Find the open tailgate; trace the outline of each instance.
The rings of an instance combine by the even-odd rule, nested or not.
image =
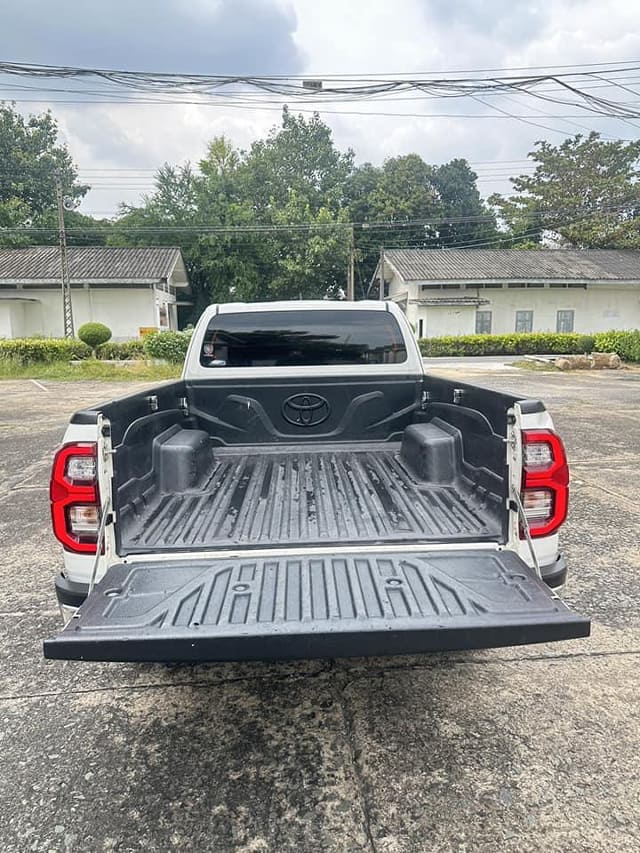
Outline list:
[[[112,661],[208,661],[385,655],[527,644],[589,636],[590,621],[568,609],[519,557],[512,552],[483,550],[403,552],[399,549],[391,552],[262,557],[222,558],[129,563],[112,566],[62,632],[43,644],[46,658]]]

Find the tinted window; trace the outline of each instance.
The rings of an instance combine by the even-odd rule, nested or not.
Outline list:
[[[398,363],[406,361],[407,355],[401,331],[395,318],[385,311],[344,310],[283,311],[248,312],[219,314],[211,320],[205,334],[200,358],[202,366],[217,367],[246,367],[348,365]]]

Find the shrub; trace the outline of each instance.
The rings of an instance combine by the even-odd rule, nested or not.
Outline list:
[[[594,336],[574,333],[561,333],[541,332],[539,333],[514,333],[502,335],[469,335],[419,339],[419,345],[423,356],[439,357],[445,356],[519,355],[524,354],[580,354],[594,350]]]
[[[96,350],[98,358],[102,360],[132,360],[141,359],[145,356],[143,341],[140,339],[133,339],[133,340],[121,342],[110,342],[100,345]]]
[[[149,334],[144,338],[144,349],[148,356],[155,359],[161,359],[174,364],[179,364],[183,362],[187,351],[191,335],[184,332],[167,331]]]
[[[618,354],[620,358],[626,361],[640,362],[640,330],[635,330],[631,331],[612,331],[595,334],[595,349],[599,352],[614,352]]]
[[[17,365],[25,365],[37,363],[49,363],[63,361],[69,361],[73,359],[85,359],[91,357],[91,349],[83,342],[73,339],[37,338],[29,338],[25,339],[16,339],[0,340],[0,360],[12,360]]]
[[[92,349],[94,356],[97,347],[107,342],[111,338],[112,334],[111,330],[104,324],[96,322],[90,322],[82,325],[78,330],[78,335],[79,339],[88,345]]]

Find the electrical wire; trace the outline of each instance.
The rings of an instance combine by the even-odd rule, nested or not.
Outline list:
[[[324,78],[311,78],[301,75],[252,76],[248,75],[211,75],[136,71],[0,62],[0,73],[14,78],[42,80],[64,80],[83,84],[89,80],[99,81],[103,90],[132,92],[155,95],[196,94],[210,96],[221,91],[228,91],[236,95],[245,91],[268,93],[292,100],[313,99],[313,103],[320,104],[327,101],[351,102],[380,96],[416,92],[426,97],[455,98],[517,92],[555,104],[573,105],[595,114],[633,119],[640,118],[640,112],[635,106],[596,94],[586,86],[595,82],[619,88],[622,84],[615,76],[640,71],[637,59],[623,67],[595,66],[578,71],[542,72],[532,75],[511,75],[499,74],[487,77],[477,73],[469,76],[397,76],[328,75]],[[601,70],[607,68],[605,77]]]
[[[495,222],[495,216],[490,214],[480,214],[467,216],[443,216],[395,222],[386,221],[372,222],[291,223],[275,224],[260,224],[229,226],[196,224],[191,226],[136,226],[128,224],[120,225],[117,221],[108,226],[89,226],[90,230],[97,232],[106,230],[110,233],[117,231],[121,233],[173,233],[219,234],[223,235],[238,234],[318,231],[359,228],[363,231],[397,231],[413,227],[475,223],[479,224]],[[633,205],[640,205],[640,195],[621,200],[617,205],[601,207],[594,211],[590,206],[584,216],[588,218],[608,213],[623,212]],[[571,208],[560,208],[541,211],[533,211],[528,215],[528,219],[546,219],[550,216],[579,215],[579,209]],[[5,226],[0,229],[0,233],[43,233],[58,232],[56,227],[22,226]],[[87,228],[68,228],[67,233],[85,233]]]

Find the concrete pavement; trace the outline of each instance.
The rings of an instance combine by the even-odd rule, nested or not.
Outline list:
[[[640,814],[638,664],[640,657],[640,551],[637,532],[640,374],[608,373],[569,375],[491,371],[472,381],[545,399],[568,446],[573,471],[572,510],[562,542],[572,569],[566,600],[594,620],[593,638],[569,643],[443,655],[270,664],[235,664],[189,667],[43,661],[40,640],[59,628],[52,583],[61,558],[49,530],[47,491],[50,458],[72,410],[135,388],[118,385],[46,382],[48,393],[27,382],[0,382],[0,716],[0,848],[4,851],[198,850],[207,851],[373,851],[389,853],[424,851],[636,851],[640,846]],[[462,380],[465,373],[438,368]]]

